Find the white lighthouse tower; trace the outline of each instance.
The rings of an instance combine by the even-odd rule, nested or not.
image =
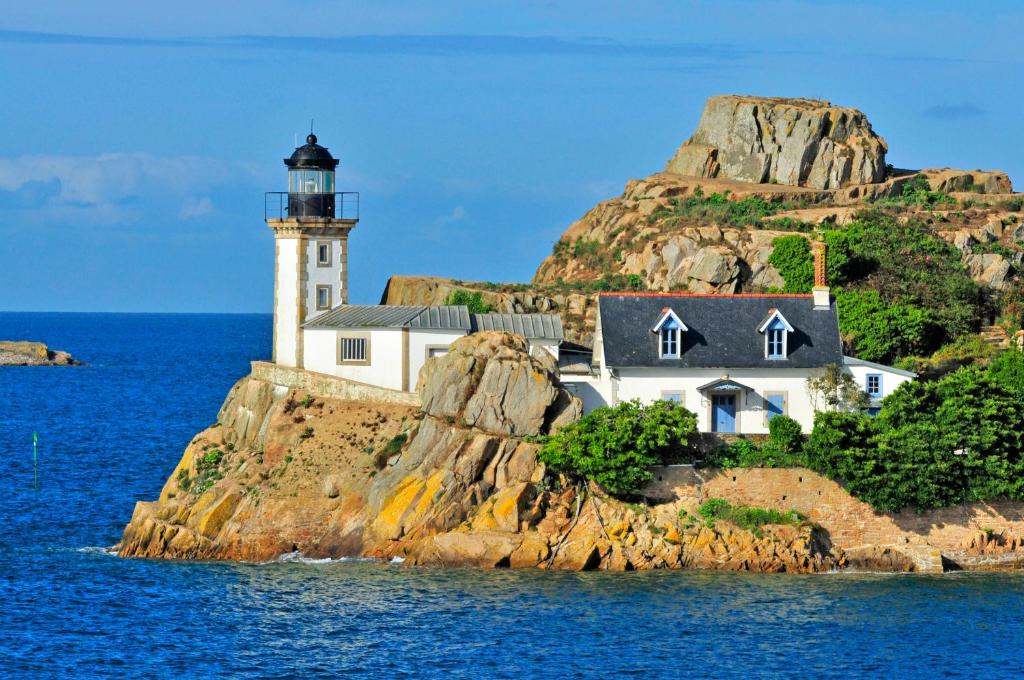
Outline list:
[[[303,368],[303,324],[309,319],[348,302],[348,284],[347,247],[348,235],[359,219],[359,196],[357,192],[335,192],[335,169],[339,163],[326,148],[317,143],[317,137],[312,132],[284,163],[288,168],[288,192],[267,192],[265,218],[275,237],[275,264],[273,362],[285,366]]]

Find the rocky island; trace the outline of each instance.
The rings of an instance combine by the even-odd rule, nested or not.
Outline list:
[[[558,364],[513,333],[479,332],[454,341],[447,354],[427,359],[413,394],[367,390],[330,376],[259,364],[232,388],[213,426],[194,437],[155,502],[139,502],[116,550],[125,557],[262,561],[295,552],[310,557],[369,556],[423,565],[617,570],[687,568],[806,573],[844,569],[939,572],[954,569],[1002,569],[1024,567],[1024,502],[971,490],[950,499],[878,497],[857,475],[867,468],[884,479],[885,461],[848,467],[807,457],[743,462],[752,445],[708,451],[698,461],[650,467],[646,484],[631,494],[611,494],[592,479],[571,475],[542,462],[544,441],[581,419],[581,401],[560,384]],[[840,291],[868,320],[838,316],[844,345],[880,360],[909,362],[942,375],[966,364],[981,367],[1010,345],[1020,324],[1018,269],[1024,258],[1024,200],[1000,171],[899,170],[886,163],[887,145],[861,112],[820,101],[728,96],[709,99],[697,129],[669,160],[665,171],[628,183],[622,196],[601,203],[568,228],[529,284],[474,283],[428,277],[392,276],[381,302],[391,305],[443,305],[465,294],[490,311],[560,313],[569,340],[584,349],[594,342],[596,294],[610,290],[728,293],[791,290],[810,263],[795,244],[816,237],[854,242]],[[861,434],[848,458],[859,461],[887,442],[867,416],[835,413],[834,421]],[[871,329],[902,313],[917,320],[900,328],[928,329],[902,343],[872,336]],[[883,407],[879,423],[906,428],[915,414],[888,414]],[[915,310],[937,300],[944,316],[922,317]],[[878,254],[896,247],[886,239],[900,239],[899,262]],[[1021,451],[1010,446],[1008,455],[1016,466]],[[973,455],[963,443],[955,455]],[[909,267],[923,276],[902,277]]]
[[[42,343],[26,341],[0,341],[0,366],[49,366],[82,365],[79,361],[75,360],[68,352],[52,350]]]

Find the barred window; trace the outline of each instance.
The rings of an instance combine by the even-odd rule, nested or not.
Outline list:
[[[367,338],[340,338],[340,356],[341,360],[346,362],[367,361]]]

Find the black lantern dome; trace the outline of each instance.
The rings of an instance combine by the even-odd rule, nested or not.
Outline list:
[[[326,148],[317,143],[317,137],[312,133],[306,137],[306,144],[295,149],[290,158],[283,160],[288,169],[289,183],[288,215],[292,217],[334,217],[335,207],[335,169],[339,163]]]
[[[332,156],[328,149],[318,144],[316,135],[311,133],[306,139],[306,144],[296,148],[290,158],[283,161],[291,169],[315,169],[334,170],[338,165],[340,161]]]

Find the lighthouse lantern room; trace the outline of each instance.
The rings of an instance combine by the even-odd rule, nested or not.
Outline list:
[[[303,323],[348,301],[347,243],[349,231],[358,223],[358,192],[335,192],[335,171],[339,163],[326,148],[317,143],[317,138],[312,132],[284,163],[288,169],[288,192],[267,192],[265,220],[275,235],[275,282],[273,361],[284,366],[303,367]]]

